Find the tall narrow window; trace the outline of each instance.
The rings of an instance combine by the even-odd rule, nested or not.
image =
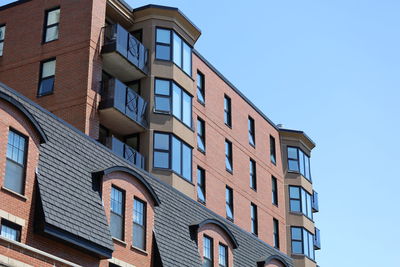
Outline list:
[[[21,234],[21,228],[20,226],[13,223],[4,219],[1,219],[0,230],[0,235],[8,239],[20,242]]]
[[[213,259],[213,242],[212,238],[205,236],[203,236],[203,267],[213,267],[214,260]]]
[[[233,170],[232,150],[232,144],[229,140],[225,140],[225,158],[226,170],[230,172],[234,171]]]
[[[226,186],[226,217],[231,220],[233,220],[234,213],[233,198],[233,191],[230,187]]]
[[[170,135],[168,134],[158,133],[154,133],[154,142],[153,147],[154,145],[153,154],[154,152],[153,162],[153,166],[156,168],[161,168],[168,169],[170,165]]]
[[[251,203],[251,232],[256,235],[258,235],[258,221],[257,206],[255,204]]]
[[[171,84],[169,80],[155,79],[155,111],[160,112],[164,112],[169,113],[171,110],[171,90],[170,88]]]
[[[157,28],[156,33],[156,59],[167,60],[171,60],[171,31],[166,29]]]
[[[200,103],[204,104],[205,102],[205,79],[203,74],[199,72],[197,74],[197,98]]]
[[[279,221],[277,219],[273,218],[273,241],[274,247],[278,249],[280,248],[279,233]]]
[[[256,169],[256,162],[254,160],[250,159],[249,169],[250,171],[250,187],[255,190],[257,190],[257,186]]]
[[[219,246],[218,253],[219,251],[218,263],[219,261],[219,267],[227,267],[228,265],[228,248],[227,246],[220,243]]]
[[[201,119],[198,116],[197,131],[197,144],[198,148],[201,152],[205,152],[205,122]]]
[[[5,25],[0,25],[0,56],[4,55],[3,54],[4,44],[5,35],[6,27]]]
[[[206,188],[205,183],[206,185],[205,176],[205,170],[199,167],[197,169],[197,196],[199,201],[203,203],[205,203],[206,199]]]
[[[248,129],[249,143],[250,145],[255,146],[255,122],[253,118],[249,116],[248,119]]]
[[[139,248],[143,250],[145,250],[146,242],[146,203],[136,198],[134,198],[133,220],[133,246]]]
[[[224,121],[226,125],[232,127],[231,108],[231,99],[227,96],[225,94],[224,99]]]
[[[24,194],[25,182],[26,159],[27,149],[27,144],[28,142],[26,137],[13,130],[10,129],[8,136],[6,166],[4,183],[4,187],[22,195]]]
[[[125,205],[125,195],[123,191],[113,186],[112,188],[111,186],[111,192],[110,225],[111,235],[116,238],[120,240],[124,240],[124,223],[125,211],[124,213]]]
[[[275,139],[274,137],[270,135],[270,159],[272,163],[276,165],[276,150]]]
[[[44,36],[43,43],[50,42],[50,41],[57,40],[59,35],[59,30],[60,12],[60,8],[56,8],[56,9],[47,10],[46,13],[45,17]]]
[[[54,88],[55,73],[56,67],[56,59],[52,59],[45,61],[41,62],[40,77],[38,93],[38,96],[42,96],[50,94],[53,92]]]
[[[271,183],[272,187],[271,185],[272,191],[272,203],[277,206],[278,206],[278,191],[277,180],[276,178],[272,176]]]

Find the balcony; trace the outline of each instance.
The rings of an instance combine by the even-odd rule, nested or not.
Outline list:
[[[320,232],[321,231],[317,228],[315,228],[314,243],[314,249],[316,250],[320,250],[321,248]]]
[[[145,113],[147,102],[142,98],[132,89],[116,79],[110,79],[103,82],[102,97],[99,107],[100,119],[100,123],[106,127],[121,135],[127,135],[142,132],[147,128],[147,122],[145,118]]]
[[[313,212],[318,212],[319,210],[318,197],[318,193],[315,191],[313,191],[312,202],[312,208]]]
[[[136,80],[140,79],[146,76],[148,72],[148,51],[141,42],[140,42],[119,24],[115,24],[113,25],[109,25],[104,28],[104,44],[101,51],[103,60],[103,69],[110,74],[124,82]]]
[[[133,148],[114,137],[109,137],[107,138],[106,139],[106,146],[111,149],[114,153],[130,162],[134,165],[142,169],[144,169],[145,159],[144,161],[144,156],[142,155]]]

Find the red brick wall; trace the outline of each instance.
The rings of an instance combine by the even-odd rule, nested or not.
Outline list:
[[[286,251],[285,208],[284,187],[279,136],[278,131],[274,128],[218,76],[197,56],[193,54],[193,76],[196,80],[198,70],[205,75],[205,106],[201,105],[195,97],[193,102],[194,120],[197,127],[197,115],[206,122],[206,156],[194,148],[194,182],[196,182],[196,169],[198,165],[206,170],[206,206],[225,217],[225,185],[230,186],[234,192],[234,223],[250,232],[251,227],[250,214],[250,202],[256,203],[258,210],[258,217],[259,237],[269,244],[273,244],[273,217],[281,222],[280,231],[280,245],[282,251]],[[233,175],[225,170],[225,137],[233,143]],[[232,129],[224,124],[224,93],[231,98],[232,112]],[[257,177],[257,192],[250,188],[249,167],[250,158],[256,161]],[[254,148],[248,143],[248,115],[255,120],[256,147]],[[271,175],[275,176],[278,182],[279,208],[272,204]],[[269,138],[270,134],[275,137],[277,162],[276,166],[270,162],[270,153]]]

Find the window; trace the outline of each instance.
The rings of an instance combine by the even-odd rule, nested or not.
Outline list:
[[[233,220],[234,213],[233,198],[233,191],[230,187],[226,186],[226,217],[231,220]]]
[[[231,110],[231,99],[227,96],[225,94],[224,99],[224,121],[227,126],[232,127]]]
[[[59,31],[60,12],[60,8],[50,10],[46,11],[45,20],[44,31],[44,35],[43,42],[46,43],[58,39]]]
[[[295,254],[301,254],[306,256],[314,260],[314,238],[313,234],[312,234],[305,229],[300,227],[292,227],[291,230],[291,239],[292,253]]]
[[[251,232],[256,235],[258,235],[258,223],[257,206],[255,204],[251,203]]]
[[[310,194],[305,190],[301,187],[295,186],[291,186],[289,187],[290,207],[290,211],[294,212],[298,212],[303,214],[309,218],[311,219],[313,218],[312,209],[312,195]]]
[[[110,221],[110,225],[111,235],[116,238],[120,240],[124,240],[124,223],[125,211],[124,213],[125,205],[125,193],[121,190],[113,186],[111,188],[111,198]]]
[[[4,44],[5,35],[6,27],[5,25],[0,25],[0,56],[4,55],[3,54]]]
[[[206,199],[206,195],[205,178],[205,170],[199,167],[197,169],[197,197],[200,202],[205,203]]]
[[[15,224],[7,220],[3,219],[1,219],[0,230],[0,235],[8,239],[20,242],[21,234],[21,226]]]
[[[275,248],[279,249],[280,245],[279,244],[280,240],[279,242],[279,221],[277,219],[273,218],[273,243]]]
[[[42,96],[47,95],[52,93],[54,89],[55,72],[56,66],[56,59],[52,59],[45,61],[41,62],[40,77],[38,93],[38,96]]]
[[[154,155],[153,160],[153,164],[154,168],[170,169],[187,180],[192,181],[192,148],[182,141],[176,137],[171,134],[159,133],[154,133],[154,147],[153,151]]]
[[[232,144],[229,140],[225,140],[225,156],[226,170],[230,172],[234,171],[233,170],[232,153]]]
[[[192,125],[192,97],[182,89],[182,88],[172,81],[168,80],[159,79],[155,79],[155,111],[165,113],[171,114],[181,121],[190,128]]]
[[[278,206],[278,191],[277,180],[276,178],[272,176],[271,182],[272,186],[271,185],[272,191],[272,203],[277,206]]]
[[[10,129],[8,136],[6,163],[5,177],[4,182],[4,187],[22,195],[24,194],[25,180],[26,162],[27,148],[28,142],[27,138],[14,130]]]
[[[210,237],[204,236],[203,237],[203,267],[213,267],[213,241]]]
[[[275,139],[274,137],[270,135],[270,159],[272,163],[276,165],[276,148]]]
[[[250,145],[255,146],[255,123],[253,118],[249,116],[248,119],[248,127],[249,143]]]
[[[227,246],[224,245],[220,243],[219,246],[219,255],[218,259],[219,263],[219,267],[227,267],[228,265],[228,250]]]
[[[192,54],[192,48],[177,34],[173,31],[168,29],[156,28],[156,59],[171,61],[171,57],[174,63],[190,76],[191,76]]]
[[[256,169],[256,162],[254,160],[250,159],[249,169],[250,171],[250,187],[255,190],[257,190],[257,186]]]
[[[133,220],[133,246],[139,248],[143,250],[145,250],[146,238],[146,203],[136,198],[134,198]]]
[[[202,119],[198,118],[197,129],[197,144],[198,148],[201,152],[205,152],[205,123]]]
[[[288,170],[301,173],[306,179],[311,180],[310,167],[310,159],[300,148],[294,147],[288,147]]]
[[[205,102],[205,78],[203,74],[199,72],[197,74],[197,98],[200,103],[204,104]]]

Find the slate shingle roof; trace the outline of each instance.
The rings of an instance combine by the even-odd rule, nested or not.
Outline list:
[[[161,203],[155,210],[155,235],[162,262],[164,267],[186,267],[202,266],[196,242],[190,238],[189,226],[207,219],[215,219],[221,221],[231,231],[240,246],[234,252],[234,261],[235,267],[256,267],[258,261],[273,255],[277,255],[283,258],[289,266],[293,266],[290,258],[223,218],[183,194],[150,174],[133,166],[96,141],[81,132],[8,87],[0,83],[0,91],[10,96],[19,102],[33,115],[46,134],[48,141],[41,145],[37,178],[44,218],[46,224],[53,226],[57,229],[74,235],[78,240],[92,243],[107,250],[113,250],[113,244],[102,203],[99,194],[92,188],[92,173],[99,170],[103,170],[115,166],[123,166],[133,169],[141,174],[153,188]]]

